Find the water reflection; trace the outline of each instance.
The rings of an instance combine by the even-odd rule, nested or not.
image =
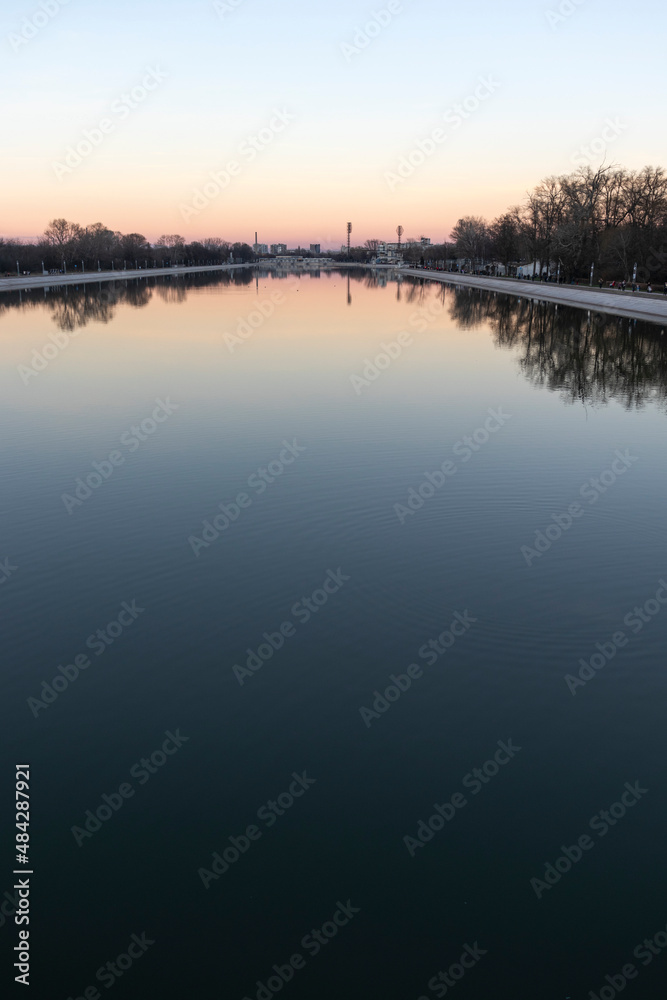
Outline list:
[[[493,332],[497,347],[514,351],[523,374],[532,385],[556,391],[565,402],[601,406],[614,399],[628,408],[641,408],[649,401],[667,409],[667,341],[660,325],[454,285],[443,284],[390,271],[376,271],[353,266],[343,271],[306,272],[310,280],[325,280],[345,276],[343,291],[349,306],[354,306],[353,284],[380,291],[395,282],[397,301],[421,306],[434,299],[448,305],[449,315],[459,329],[470,330],[486,326]],[[83,285],[65,285],[0,294],[0,316],[13,310],[47,310],[55,326],[69,333],[92,322],[109,324],[120,305],[143,309],[156,297],[170,304],[183,304],[191,291],[228,286],[247,286],[255,283],[259,295],[259,279],[282,281],[293,279],[295,271],[259,268],[160,276]]]
[[[39,288],[7,292],[0,295],[0,317],[13,310],[49,309],[54,324],[63,330],[71,332],[92,322],[108,323],[114,318],[117,305],[128,305],[135,308],[143,308],[150,303],[154,295],[171,304],[182,304],[187,300],[189,290],[231,285],[250,285],[254,277],[252,269],[243,269],[227,272],[210,272],[128,279],[78,285],[55,285]]]
[[[587,405],[604,405],[613,399],[630,409],[639,409],[649,401],[664,406],[667,399],[667,343],[662,326],[605,314],[468,289],[456,289],[451,300],[450,314],[460,327],[467,328],[486,323],[491,327],[498,347],[515,350],[521,370],[531,384],[558,392],[563,400],[570,403],[579,401]]]

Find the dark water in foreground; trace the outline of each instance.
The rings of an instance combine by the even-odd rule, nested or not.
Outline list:
[[[33,998],[113,997],[300,998],[569,998],[611,997],[629,964],[626,998],[663,998],[667,967],[667,903],[664,897],[667,604],[666,466],[667,348],[660,327],[419,282],[377,284],[364,273],[276,278],[249,273],[12,296],[0,303],[2,447],[0,538],[2,623],[3,859],[1,893],[12,888],[14,763],[31,764],[31,937]],[[12,985],[11,950],[18,940],[9,902],[0,918],[4,983]]]

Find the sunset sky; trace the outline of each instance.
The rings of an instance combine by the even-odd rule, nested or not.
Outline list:
[[[309,0],[119,0],[110,5],[82,0],[7,0],[0,16],[3,52],[3,206],[0,235],[35,238],[55,216],[156,238],[163,233],[180,233],[189,240],[216,235],[235,241],[285,242],[340,247],[348,219],[354,223],[353,242],[391,238],[399,222],[408,237],[424,234],[439,242],[464,213],[492,217],[517,202],[544,176],[569,172],[587,160],[580,147],[596,143],[589,160],[594,167],[604,159],[634,168],[665,163],[662,5],[650,0],[634,11],[618,0],[505,0],[469,0],[455,5],[438,0],[339,0],[335,5]],[[439,127],[441,140],[425,158],[417,146]],[[210,177],[236,163],[222,192]],[[402,156],[413,160],[410,176],[397,177]],[[66,154],[83,142],[80,163]],[[466,120],[453,109],[468,100]],[[368,23],[374,38],[357,34]],[[209,183],[208,194],[192,200]]]

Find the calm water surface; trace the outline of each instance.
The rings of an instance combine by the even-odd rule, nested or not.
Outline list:
[[[12,295],[0,301],[2,448],[0,557],[7,557],[2,585],[4,802],[9,802],[16,762],[31,764],[33,997],[76,998],[92,987],[126,998],[428,998],[452,993],[466,944],[477,957],[454,988],[458,998],[588,998],[631,961],[639,971],[626,996],[663,997],[667,955],[633,956],[634,947],[666,930],[667,912],[662,886],[665,828],[665,659],[667,579],[666,471],[667,347],[660,327],[416,281],[377,280],[362,272],[277,277],[251,271]],[[104,967],[127,949],[133,934],[153,942],[120,977]],[[8,957],[17,936],[6,906],[0,932]],[[2,890],[12,891],[11,840],[7,837]],[[562,856],[587,835],[575,865]]]

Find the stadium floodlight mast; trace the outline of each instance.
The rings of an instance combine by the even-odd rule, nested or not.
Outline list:
[[[404,229],[402,225],[399,225],[396,230],[396,232],[398,236],[398,253],[400,253],[401,247],[401,238],[404,232]]]
[[[351,238],[352,227],[352,223],[348,221],[347,228],[347,249],[348,259],[350,258]]]

